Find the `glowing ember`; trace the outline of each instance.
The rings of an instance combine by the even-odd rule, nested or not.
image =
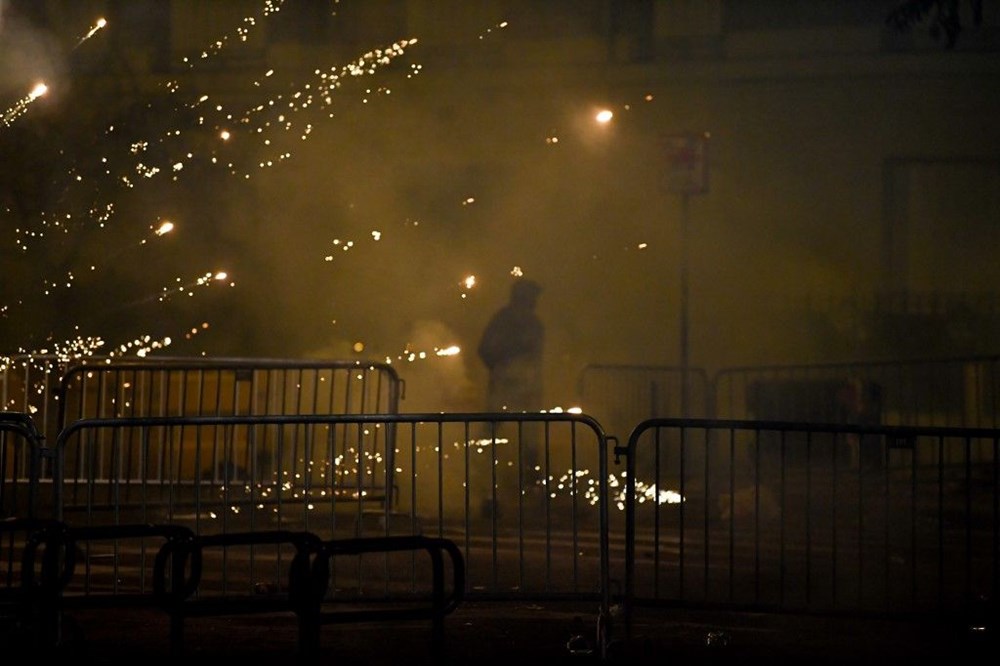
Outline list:
[[[37,83],[34,87],[27,95],[19,100],[4,112],[2,119],[2,124],[6,127],[10,127],[15,120],[26,112],[30,104],[43,95],[49,90],[45,83]]]
[[[100,30],[106,27],[107,23],[106,19],[102,18],[98,18],[94,26],[92,26],[86,34],[78,41],[77,46],[78,47],[87,40],[89,39]]]

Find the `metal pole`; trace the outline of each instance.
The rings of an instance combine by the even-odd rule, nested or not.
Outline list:
[[[689,296],[688,277],[688,232],[689,210],[689,192],[683,192],[681,196],[682,209],[681,214],[680,252],[681,256],[680,276],[680,349],[681,383],[681,416],[685,418],[689,416],[689,374],[688,305]]]

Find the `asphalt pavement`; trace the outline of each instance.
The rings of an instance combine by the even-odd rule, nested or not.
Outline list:
[[[187,621],[182,655],[170,654],[168,617],[155,609],[77,611],[66,620],[58,654],[79,663],[116,664],[140,660],[144,663],[192,664],[267,663],[329,663],[376,666],[406,663],[473,664],[477,666],[535,664],[810,664],[909,664],[939,662],[950,664],[995,663],[998,646],[995,626],[966,621],[917,622],[876,618],[844,618],[658,609],[637,611],[627,636],[620,616],[612,627],[612,640],[603,656],[596,646],[596,609],[575,604],[507,602],[488,603],[466,602],[446,619],[443,651],[432,652],[430,623],[419,621],[333,624],[322,628],[319,653],[303,659],[297,648],[297,627],[291,615],[192,618]]]

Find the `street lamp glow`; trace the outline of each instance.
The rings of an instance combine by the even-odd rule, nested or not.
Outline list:
[[[596,114],[595,119],[598,123],[603,124],[607,124],[612,120],[613,116],[613,112],[607,109],[603,109]]]

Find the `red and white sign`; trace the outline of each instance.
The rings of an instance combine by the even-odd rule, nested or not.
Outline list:
[[[680,133],[665,136],[664,141],[667,163],[663,184],[666,191],[674,193],[691,194],[701,194],[708,191],[708,157],[707,152],[708,134]]]

